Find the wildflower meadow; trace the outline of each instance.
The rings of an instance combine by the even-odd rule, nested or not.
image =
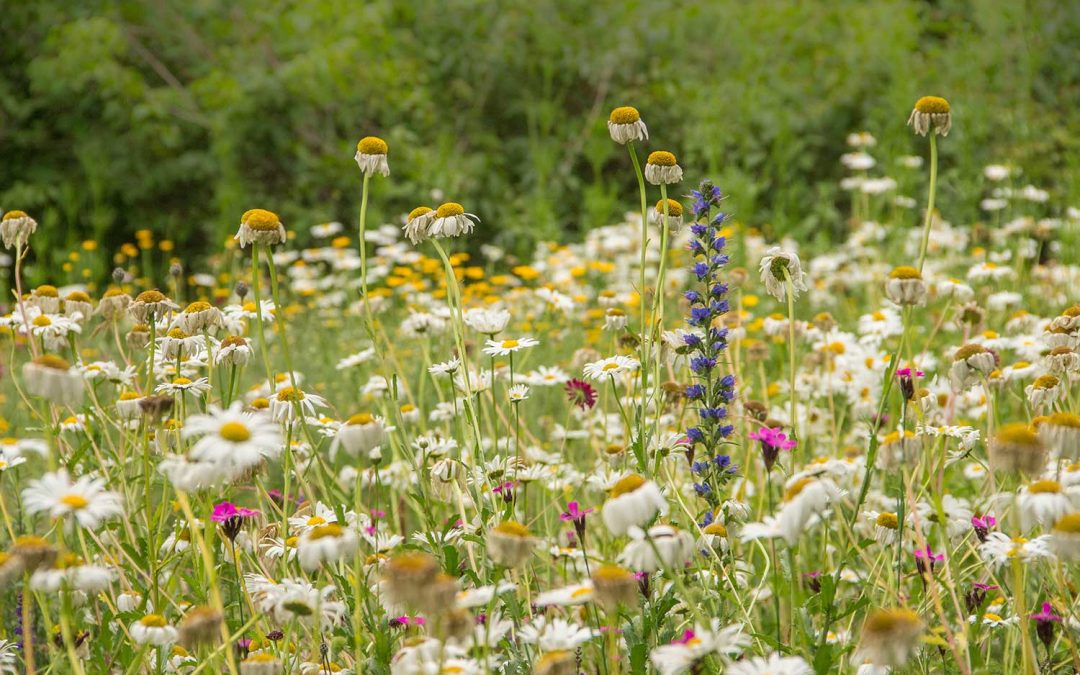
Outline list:
[[[4,203],[0,232],[8,266],[0,327],[0,674],[525,674],[1067,673],[1080,671],[1080,209],[1026,181],[1021,167],[1004,162],[975,169],[976,202],[959,204],[946,148],[965,123],[962,103],[940,90],[897,108],[888,124],[910,136],[912,154],[887,154],[871,130],[852,129],[839,151],[850,206],[831,245],[809,244],[737,210],[719,176],[682,161],[646,108],[611,100],[595,125],[616,156],[599,170],[619,176],[622,218],[561,240],[541,240],[526,257],[477,237],[498,215],[429,188],[409,212],[389,216],[396,154],[422,151],[359,130],[348,181],[359,196],[356,216],[340,222],[282,218],[271,197],[233,214],[230,237],[197,254],[160,245],[169,235],[148,227],[114,249],[88,238],[68,261],[87,274],[37,266],[33,283],[26,269],[45,233],[34,212]]]

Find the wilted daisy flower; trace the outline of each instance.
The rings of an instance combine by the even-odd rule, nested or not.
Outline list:
[[[274,421],[286,421],[290,422],[300,418],[314,416],[316,408],[322,408],[327,406],[327,402],[320,396],[305,392],[293,386],[284,386],[270,400],[270,410]]]
[[[452,606],[458,591],[457,585],[454,580],[441,572],[438,560],[427,553],[415,552],[406,552],[393,557],[383,566],[382,587],[390,604],[396,607],[406,607],[415,609],[421,612],[438,611]]]
[[[632,527],[628,533],[632,539],[619,555],[619,561],[633,570],[640,572],[655,572],[662,568],[680,571],[694,554],[694,538],[688,533],[669,525],[657,525],[650,528],[647,532],[637,527]]]
[[[659,200],[653,209],[649,211],[650,222],[658,227],[663,227],[665,224],[671,233],[678,233],[683,224],[683,220],[684,210],[681,203],[673,199]],[[667,214],[665,217],[665,204],[667,210]]]
[[[234,238],[239,242],[241,248],[245,248],[249,244],[263,244],[268,246],[283,243],[286,239],[286,231],[277,214],[263,209],[251,209],[242,214],[240,227]]]
[[[231,335],[224,338],[217,346],[214,352],[213,359],[215,365],[220,366],[224,365],[240,367],[245,366],[251,359],[253,351],[249,341],[241,336]]]
[[[166,645],[176,642],[179,637],[178,631],[168,623],[164,617],[158,614],[148,614],[131,624],[129,631],[136,644],[159,646]]]
[[[1050,374],[1046,374],[1039,377],[1030,385],[1024,389],[1029,403],[1036,411],[1053,406],[1057,401],[1067,395],[1067,390],[1059,378]]]
[[[654,151],[648,156],[644,172],[645,179],[655,185],[664,185],[677,183],[682,180],[682,168],[678,165],[674,154],[667,151]]]
[[[1053,549],[1061,559],[1067,562],[1077,562],[1080,558],[1080,511],[1075,511],[1060,518],[1054,525],[1051,531],[1051,545]]]
[[[47,512],[52,519],[66,519],[69,527],[75,522],[81,527],[97,530],[104,521],[123,514],[123,500],[119,494],[105,490],[105,480],[82,476],[73,484],[66,469],[61,469],[54,473],[48,473],[33,481],[22,491],[23,505],[29,513]]]
[[[996,367],[997,362],[994,353],[977,343],[970,343],[962,346],[954,353],[949,375],[951,381],[955,389],[964,390],[973,385],[981,382],[981,378],[989,375]]]
[[[516,339],[508,339],[500,341],[492,340],[487,340],[483,352],[491,356],[506,356],[520,350],[538,345],[539,341],[531,337],[524,337]]]
[[[208,329],[222,326],[223,319],[221,311],[217,308],[204,301],[197,301],[189,304],[183,311],[174,317],[174,323],[186,333],[193,335]]]
[[[854,658],[858,661],[865,659],[878,666],[898,667],[904,664],[913,650],[917,648],[919,639],[925,625],[914,611],[904,608],[873,610],[866,618],[863,624],[861,638]]]
[[[783,251],[780,247],[771,247],[760,261],[759,269],[761,281],[765,286],[767,292],[778,300],[783,301],[786,296],[786,281],[785,270],[790,278],[796,299],[800,291],[807,291],[806,276],[802,269],[800,259],[796,253]]]
[[[465,212],[461,204],[454,202],[448,202],[441,205],[436,209],[434,217],[427,229],[428,236],[434,238],[455,237],[473,232],[475,224],[479,222],[478,216]]]
[[[187,612],[180,622],[178,631],[181,645],[188,649],[201,645],[211,645],[220,640],[223,617],[221,611],[205,606],[194,608]]]
[[[0,236],[5,247],[9,249],[18,249],[26,245],[30,236],[36,231],[37,222],[23,211],[13,210],[5,213],[0,220]]]
[[[640,586],[636,577],[633,573],[626,569],[617,565],[602,565],[594,569],[591,580],[595,595],[600,604],[610,611],[614,611],[620,605],[630,607],[635,606],[640,598]]]
[[[352,457],[363,457],[370,458],[370,454],[384,444],[387,440],[387,434],[382,419],[367,413],[358,413],[350,417],[339,428],[330,449],[332,458],[339,447]]]
[[[409,241],[415,245],[421,243],[429,237],[430,227],[436,216],[436,212],[428,206],[419,206],[412,210],[406,217],[406,223],[403,227],[404,234]]]
[[[574,650],[600,634],[597,630],[585,627],[562,618],[549,619],[542,614],[538,614],[518,630],[518,636],[524,643],[538,646],[541,651],[546,652],[562,650]]]
[[[45,354],[26,363],[23,367],[22,373],[27,392],[57,404],[70,407],[77,407],[82,404],[84,392],[84,381],[78,371],[72,368],[68,362],[55,355]]]
[[[389,169],[387,160],[388,150],[388,145],[383,139],[372,136],[367,136],[358,141],[355,159],[361,171],[366,175],[380,174],[385,177],[389,175]]]
[[[625,356],[618,355],[585,364],[583,371],[584,375],[594,380],[604,379],[610,377],[615,377],[624,373],[632,372],[637,370],[639,366],[639,362],[635,359]]]
[[[899,305],[920,305],[924,303],[927,293],[927,286],[919,271],[913,267],[907,266],[900,266],[892,270],[886,283],[886,293],[891,300]]]
[[[1074,509],[1071,500],[1057,480],[1043,479],[1028,484],[1021,488],[1016,498],[1017,507],[1021,517],[1021,528],[1026,531],[1037,525],[1045,528],[1049,528]]]
[[[267,652],[259,652],[249,656],[240,663],[240,675],[283,675],[284,671],[284,665],[273,653]]]
[[[488,554],[496,564],[509,568],[517,567],[526,561],[532,554],[536,548],[538,540],[531,535],[527,527],[515,521],[508,520],[501,523],[490,530],[487,537],[487,548]]]
[[[989,456],[991,468],[998,471],[1016,471],[1029,474],[1037,474],[1046,466],[1047,450],[1040,440],[1038,434],[1027,424],[1018,422],[1004,425],[996,433],[989,445]]]
[[[892,546],[897,540],[900,528],[900,524],[896,513],[890,512],[884,512],[880,513],[871,511],[866,514],[873,524],[874,537],[882,546]]]
[[[919,135],[925,136],[932,131],[936,134],[947,136],[951,128],[951,110],[949,102],[944,98],[933,96],[924,96],[917,101],[907,123]]]
[[[657,514],[666,515],[668,511],[668,504],[656,484],[637,474],[632,474],[618,481],[611,490],[609,499],[605,502],[602,512],[602,517],[609,530],[616,535],[626,534],[632,527],[641,527],[650,523]]]
[[[168,313],[176,310],[180,307],[157,289],[141,292],[128,307],[128,311],[138,323],[143,324],[148,322],[152,319],[159,319]]]
[[[88,564],[77,555],[69,553],[58,557],[51,567],[42,567],[35,571],[30,579],[30,588],[52,594],[62,590],[77,591],[90,594],[106,590],[114,578],[114,569],[100,565]]]
[[[637,109],[629,106],[622,106],[612,110],[607,124],[610,136],[616,142],[623,145],[632,141],[643,141],[648,139],[648,131]]]
[[[355,554],[357,547],[357,536],[350,528],[345,528],[335,523],[328,523],[310,529],[301,534],[297,546],[297,556],[302,568],[307,571],[312,571],[319,568],[324,563],[332,563],[350,558]]]
[[[1080,451],[1080,415],[1067,412],[1055,412],[1040,421],[1037,428],[1039,438],[1048,448],[1056,451],[1064,456],[1075,458]]]
[[[333,599],[336,589],[332,584],[319,589],[310,582],[300,579],[285,579],[275,582],[259,574],[250,574],[245,576],[247,589],[251,593],[253,604],[280,626],[287,626],[294,621],[307,626],[317,625],[324,629],[328,629],[338,623],[345,614],[346,608],[344,603]]]

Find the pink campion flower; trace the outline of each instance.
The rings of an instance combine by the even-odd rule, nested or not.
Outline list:
[[[1048,650],[1053,641],[1055,625],[1053,624],[1062,622],[1062,617],[1054,613],[1052,606],[1049,602],[1043,602],[1041,612],[1029,616],[1029,618],[1036,621],[1036,633],[1040,640]]]
[[[567,511],[561,514],[560,518],[564,522],[573,522],[578,541],[584,542],[586,529],[586,516],[595,510],[591,508],[582,510],[577,501],[572,501],[567,503]]]
[[[778,457],[780,450],[791,450],[796,447],[797,443],[796,439],[790,439],[778,429],[767,427],[763,427],[747,434],[749,439],[760,441],[762,456],[767,471],[771,471]]]
[[[230,502],[222,502],[215,505],[210,519],[215,522],[223,523],[233,518],[250,518],[259,515],[260,511],[237,506]]]
[[[562,521],[566,522],[584,520],[586,516],[595,510],[592,508],[581,510],[577,501],[572,501],[567,503],[567,511],[562,513],[560,517]]]
[[[1062,617],[1054,613],[1052,605],[1048,602],[1044,602],[1040,612],[1029,616],[1029,618],[1037,621],[1062,622]]]
[[[762,428],[751,432],[748,436],[750,439],[759,441],[763,444],[777,449],[790,450],[796,447],[797,443],[796,439],[789,439],[780,430],[769,427],[762,427]]]
[[[913,400],[915,395],[915,390],[914,379],[924,377],[925,373],[921,371],[908,367],[898,369],[895,374],[899,379],[902,393],[905,400]]]
[[[996,519],[993,515],[987,514],[982,516],[973,516],[971,520],[972,525],[979,540],[984,543],[988,536],[990,529],[997,525]]]
[[[672,641],[672,644],[687,644],[695,639],[696,635],[694,631],[688,629],[684,631],[683,636]]]
[[[933,572],[935,564],[945,559],[945,554],[935,554],[928,544],[925,549],[915,549],[914,554],[916,565],[920,575],[924,574],[928,571]]]

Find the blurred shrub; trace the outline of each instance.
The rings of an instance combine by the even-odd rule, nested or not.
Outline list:
[[[952,100],[957,122],[943,149],[943,212],[952,219],[974,218],[983,164],[1008,161],[1025,169],[1022,179],[1048,188],[1059,203],[1077,199],[1080,126],[1080,7],[1052,0],[943,0],[928,2],[878,0],[649,2],[630,0],[295,0],[164,0],[160,2],[41,0],[6,4],[0,57],[0,208],[32,211],[57,253],[89,237],[111,248],[145,227],[176,242],[177,250],[213,250],[234,231],[239,213],[255,205],[276,210],[297,230],[328,219],[355,223],[361,182],[352,155],[359,136],[380,134],[390,142],[392,179],[376,181],[375,217],[390,220],[417,204],[438,202],[436,190],[482,216],[482,236],[523,253],[536,239],[568,236],[618,217],[635,203],[633,177],[623,150],[607,139],[604,121],[611,106],[630,103],[640,108],[652,132],[652,147],[676,151],[691,183],[709,174],[732,192],[736,215],[782,232],[828,237],[842,231],[847,197],[837,188],[846,133],[866,128],[879,138],[878,159],[926,150],[903,126],[914,99],[929,92]]]

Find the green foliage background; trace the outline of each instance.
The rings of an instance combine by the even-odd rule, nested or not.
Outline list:
[[[779,231],[827,239],[844,229],[847,196],[838,189],[845,134],[865,128],[879,137],[878,160],[927,150],[904,126],[912,104],[920,94],[944,95],[954,104],[954,131],[942,145],[941,210],[960,222],[976,218],[983,164],[1008,161],[1025,169],[1021,181],[1046,187],[1059,206],[1080,203],[1080,4],[1066,0],[803,1],[467,0],[181,0],[137,1],[5,0],[0,38],[0,208],[31,211],[57,251],[88,237],[112,247],[143,227],[176,240],[178,251],[215,249],[235,228],[240,213],[254,206],[276,210],[294,230],[332,219],[355,224],[361,180],[352,158],[357,138],[374,133],[390,141],[392,176],[376,182],[375,218],[390,219],[442,191],[482,217],[484,237],[525,253],[537,238],[573,237],[582,230],[610,222],[634,205],[634,180],[624,151],[608,139],[604,123],[610,107],[630,103],[641,110],[653,136],[650,148],[676,151],[691,183],[710,175],[731,194],[736,214]]]

